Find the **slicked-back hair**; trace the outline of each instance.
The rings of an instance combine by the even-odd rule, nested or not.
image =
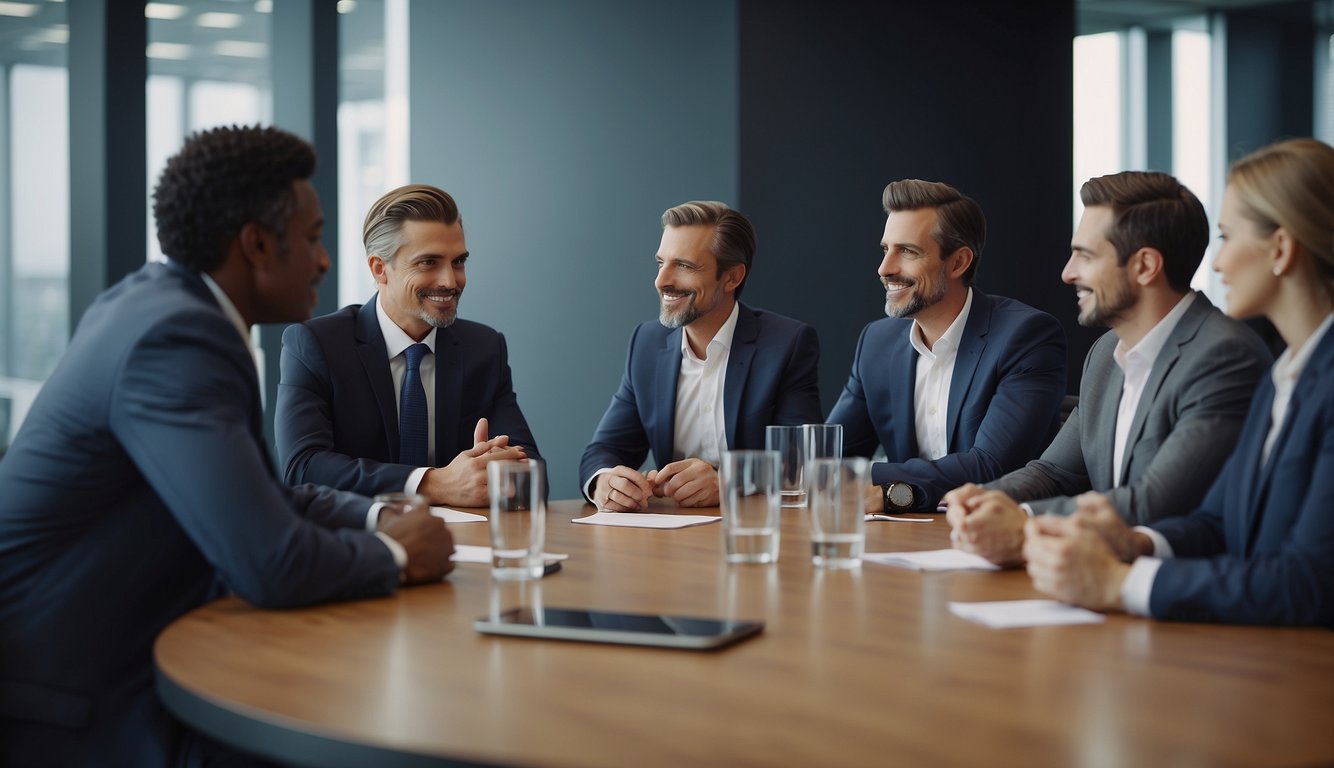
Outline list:
[[[285,247],[286,226],[296,208],[295,182],[311,178],[317,161],[313,147],[303,139],[279,128],[255,126],[220,127],[195,133],[187,139],[181,150],[168,161],[153,194],[153,208],[160,247],[165,255],[194,272],[210,272],[223,262],[229,245],[247,223],[255,222],[276,235],[281,247]]]
[[[942,260],[964,247],[972,249],[973,260],[963,277],[964,285],[971,285],[985,245],[986,222],[980,206],[972,199],[948,184],[914,179],[905,179],[889,183],[883,192],[882,203],[887,215],[896,211],[934,209],[936,213],[936,225],[932,235],[940,250]]]
[[[1236,161],[1229,170],[1229,182],[1240,205],[1242,214],[1268,234],[1281,226],[1309,252],[1325,292],[1334,299],[1334,148],[1313,138],[1299,138],[1280,142],[1263,148]]]
[[[1114,212],[1106,236],[1117,252],[1118,264],[1124,266],[1132,254],[1144,247],[1156,248],[1163,255],[1165,276],[1172,289],[1182,293],[1190,290],[1190,282],[1201,262],[1209,241],[1208,220],[1203,206],[1195,195],[1171,175],[1161,172],[1127,171],[1090,179],[1081,187],[1080,194],[1084,206],[1108,206]]]
[[[389,264],[403,244],[402,230],[404,221],[438,222],[447,225],[462,222],[455,200],[446,192],[434,186],[422,184],[410,184],[391,190],[374,203],[368,212],[363,225],[363,241],[368,256],[376,255]]]
[[[668,209],[661,217],[663,227],[675,227],[699,225],[714,226],[714,234],[709,248],[717,262],[717,277],[721,276],[726,269],[739,264],[745,266],[745,273],[733,295],[739,299],[746,281],[749,277],[756,248],[756,236],[751,222],[742,214],[717,201],[691,201]]]

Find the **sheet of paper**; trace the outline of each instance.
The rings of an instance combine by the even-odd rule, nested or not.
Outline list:
[[[491,563],[491,547],[455,544],[455,554],[450,559],[456,563]],[[569,555],[543,552],[543,558],[546,563],[568,559]]]
[[[942,549],[944,550],[877,553],[866,553],[862,556],[865,561],[898,567],[924,571],[971,570],[999,570],[999,567],[979,556],[954,549]]]
[[[487,521],[488,518],[482,515],[462,511],[440,506],[431,506],[430,509],[432,515],[442,518],[447,523],[480,522]]]
[[[668,529],[682,528],[707,524],[722,520],[720,516],[637,513],[624,513],[601,511],[586,517],[571,520],[575,523],[611,526]]]
[[[1008,628],[1101,623],[1105,621],[1105,615],[1053,600],[1037,599],[985,602],[950,602],[949,606],[952,613],[970,621],[992,628]]]
[[[933,518],[908,518],[892,516],[883,514],[874,513],[865,515],[865,521],[869,522],[874,521],[887,521],[917,523],[929,523],[933,521]]]

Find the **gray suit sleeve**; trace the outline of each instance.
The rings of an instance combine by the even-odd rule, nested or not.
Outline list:
[[[1030,461],[1026,466],[985,485],[986,488],[1000,490],[1019,502],[1027,502],[1035,514],[1071,514],[1074,509],[1073,496],[1091,489],[1081,443],[1081,412],[1075,407],[1053,441],[1038,459]]]

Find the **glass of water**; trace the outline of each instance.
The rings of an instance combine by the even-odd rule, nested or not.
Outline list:
[[[804,428],[799,425],[794,426],[766,426],[766,450],[775,451],[780,455],[780,462],[782,507],[787,508],[801,507],[805,505],[805,494],[803,474],[805,461],[804,438]]]
[[[779,529],[781,502],[780,457],[776,451],[737,450],[724,452],[720,466],[720,504],[725,552],[728,563],[771,563],[777,560],[779,552]]]
[[[504,580],[540,579],[544,569],[543,555],[545,524],[544,468],[541,460],[527,459],[508,461],[492,461],[487,468],[491,515],[490,526],[492,549],[492,574],[494,578]]]
[[[816,566],[836,570],[860,568],[865,540],[864,507],[866,490],[869,486],[869,460],[858,458],[817,458],[807,461],[807,473],[813,562]]]

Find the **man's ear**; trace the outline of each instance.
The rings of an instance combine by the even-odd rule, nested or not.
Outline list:
[[[736,289],[744,280],[746,273],[746,266],[743,264],[735,264],[724,270],[723,277],[723,283],[724,291],[730,293],[735,293]]]
[[[1127,268],[1130,272],[1131,279],[1140,286],[1147,286],[1160,276],[1165,276],[1165,261],[1163,255],[1158,249],[1151,247],[1143,247],[1130,256],[1127,262]]]
[[[382,286],[387,284],[387,272],[388,266],[384,260],[379,256],[373,254],[367,257],[367,263],[375,283]]]
[[[253,268],[261,268],[266,266],[276,252],[276,243],[272,234],[265,228],[256,222],[247,222],[239,232],[238,239],[242,253],[247,263]]]
[[[975,259],[975,255],[970,247],[965,246],[958,249],[948,257],[950,263],[947,272],[949,279],[959,279],[966,273],[973,263]]]

